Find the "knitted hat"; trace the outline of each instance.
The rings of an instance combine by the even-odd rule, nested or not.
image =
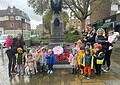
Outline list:
[[[96,35],[100,35],[105,36],[105,30],[103,28],[99,28],[96,33],[98,34]]]
[[[17,48],[17,51],[23,51],[23,49],[21,48]]]
[[[23,51],[23,49],[21,48],[17,48],[17,52],[20,53],[24,52]]]
[[[97,31],[97,34],[99,32],[103,32],[104,34],[105,30],[103,28],[99,28]]]

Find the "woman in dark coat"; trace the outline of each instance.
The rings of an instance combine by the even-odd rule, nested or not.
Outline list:
[[[13,70],[12,66],[13,68],[12,64],[13,65],[12,63],[14,63],[13,58],[14,60],[14,56],[12,56],[12,51],[11,47],[13,44],[13,38],[11,36],[7,36],[6,40],[5,38],[4,46],[7,48],[6,53],[8,57],[9,62],[8,65],[9,77],[11,76],[11,68]]]

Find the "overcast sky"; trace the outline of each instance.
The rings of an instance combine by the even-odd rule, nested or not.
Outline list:
[[[36,27],[36,25],[40,24],[41,22],[42,24],[42,17],[38,15],[37,15],[34,13],[32,8],[30,7],[28,7],[28,5],[27,0],[0,0],[0,9],[5,9],[9,6],[13,6],[12,7],[14,6],[19,9],[25,12],[26,13],[27,13],[31,20],[31,25],[32,29]]]

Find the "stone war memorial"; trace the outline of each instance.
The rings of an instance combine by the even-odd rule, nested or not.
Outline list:
[[[60,15],[62,10],[62,0],[51,0],[51,9],[53,13],[52,15],[51,26],[51,32],[50,45],[52,44],[53,45],[58,45],[62,43],[64,39],[64,32],[63,34],[64,29],[64,25]]]

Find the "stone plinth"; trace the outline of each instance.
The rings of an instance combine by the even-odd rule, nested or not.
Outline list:
[[[51,38],[50,43],[59,43],[64,41],[64,32],[63,34],[64,30],[64,25],[62,20],[61,19],[59,14],[54,14],[51,22]]]

